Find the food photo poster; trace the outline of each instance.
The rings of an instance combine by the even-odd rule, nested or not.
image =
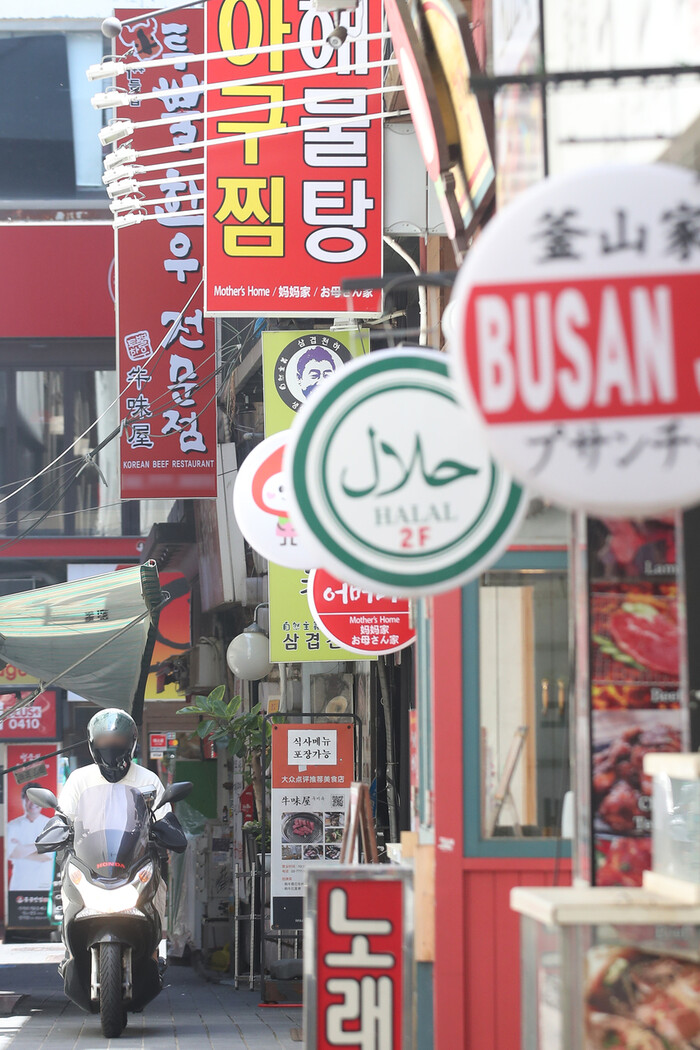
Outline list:
[[[591,694],[592,824],[595,885],[641,886],[643,871],[651,865],[651,779],[643,774],[643,758],[647,752],[680,752],[683,747],[683,717],[680,686],[681,627],[679,617],[676,551],[678,539],[673,516],[648,519],[587,519],[588,562],[589,676]]]

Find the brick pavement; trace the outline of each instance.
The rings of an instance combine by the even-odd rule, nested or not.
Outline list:
[[[128,1027],[119,1039],[105,1040],[101,1033],[98,1015],[86,1015],[66,999],[56,968],[57,946],[1,945],[0,950],[0,991],[26,995],[9,1017],[0,1017],[0,1050],[170,1050],[300,1050],[301,1044],[291,1039],[291,1029],[301,1027],[301,1009],[292,1007],[260,1007],[258,993],[245,989],[235,990],[232,985],[208,983],[187,966],[171,966],[167,971],[164,991],[140,1014],[130,1014]]]

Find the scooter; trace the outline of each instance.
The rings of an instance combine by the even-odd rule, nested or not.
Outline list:
[[[84,1011],[100,1014],[102,1033],[106,1038],[119,1037],[127,1023],[127,1011],[140,1012],[161,990],[163,985],[158,953],[162,932],[157,896],[165,894],[160,865],[168,851],[184,852],[187,844],[183,830],[172,812],[157,820],[154,813],[165,804],[182,800],[193,790],[190,782],[170,784],[153,812],[150,807],[154,797],[120,783],[99,785],[82,794],[72,820],[60,812],[55,794],[45,788],[29,788],[27,793],[31,800],[56,812],[35,841],[38,853],[60,852],[63,902],[63,938],[68,954],[60,967],[67,996]]]

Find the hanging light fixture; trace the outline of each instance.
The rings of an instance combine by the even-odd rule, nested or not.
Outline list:
[[[242,680],[249,681],[257,681],[267,676],[274,667],[269,658],[269,639],[268,635],[258,622],[258,613],[261,608],[266,607],[268,603],[262,603],[255,608],[254,621],[232,640],[227,649],[226,656],[227,664],[232,673]]]

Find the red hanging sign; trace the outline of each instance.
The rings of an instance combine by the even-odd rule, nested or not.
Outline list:
[[[406,917],[409,913],[411,888],[410,873],[405,869],[368,865],[324,871],[317,868],[309,870],[306,913],[309,918],[309,935],[305,944],[305,961],[309,952],[310,960],[306,972],[304,999],[305,1010],[304,1027],[309,1044],[320,1050],[343,1045],[350,1048],[373,1047],[388,1050],[405,1050],[412,1045],[411,1003],[411,938]]]
[[[357,10],[340,12],[340,26],[348,31],[346,40],[337,51],[325,41],[334,28],[331,13],[314,9],[309,0],[244,0],[212,0],[206,6],[208,52],[273,46],[271,53],[243,54],[207,61],[207,82],[223,86],[208,93],[206,169],[207,245],[206,312],[215,314],[301,316],[374,315],[382,309],[380,290],[357,291],[350,300],[340,294],[342,278],[382,274],[382,119],[382,41],[364,39],[382,31],[382,4],[360,0]],[[215,140],[260,131],[261,138],[220,144]]]
[[[329,639],[348,650],[364,654],[390,653],[410,645],[415,639],[415,631],[412,625],[409,600],[372,593],[342,581],[324,570],[315,570],[310,574],[308,590],[309,607],[315,622]]]
[[[179,147],[176,151],[148,156],[142,163],[160,166],[156,173],[142,175],[142,182],[163,178],[157,185],[143,187],[144,201],[162,200],[152,208],[159,218],[120,229],[116,238],[118,359],[120,392],[120,418],[128,420],[120,440],[121,498],[199,498],[216,496],[216,396],[214,323],[203,319],[203,288],[198,288],[203,272],[203,216],[193,213],[203,207],[202,179],[195,177],[202,155],[203,121],[189,119],[203,110],[203,91],[189,90],[203,83],[203,62],[188,62],[188,56],[203,51],[203,18],[201,10],[185,9],[160,16],[133,10],[116,11],[122,21],[141,13],[142,19],[124,28],[117,42],[118,54],[143,61],[143,68],[127,71],[127,86],[135,96],[127,115],[138,122],[172,116],[172,123],[135,131],[132,144],[136,150]],[[172,55],[182,56],[176,65],[149,68],[149,62]],[[137,95],[172,88],[172,95],[141,101]]]

